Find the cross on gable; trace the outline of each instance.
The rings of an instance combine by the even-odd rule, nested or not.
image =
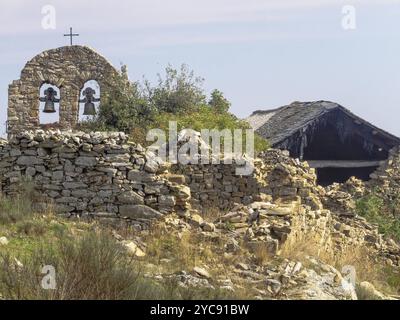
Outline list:
[[[72,26],[70,29],[70,33],[68,34],[64,34],[64,37],[68,36],[69,38],[70,36],[70,44],[72,47],[73,43],[73,37],[77,36],[76,37],[80,35],[78,34],[74,34],[72,31]]]

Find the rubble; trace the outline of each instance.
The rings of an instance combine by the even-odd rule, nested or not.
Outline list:
[[[377,228],[355,213],[355,198],[365,195],[372,185],[395,191],[397,180],[393,161],[367,184],[354,178],[343,184],[337,184],[324,188],[317,185],[315,171],[305,163],[289,157],[287,152],[272,149],[265,152],[255,162],[255,170],[251,176],[235,176],[235,164],[221,164],[173,166],[160,162],[154,154],[147,152],[120,133],[45,132],[40,130],[33,132],[21,132],[9,140],[0,142],[0,158],[1,188],[3,193],[10,195],[20,192],[21,184],[27,180],[32,182],[41,201],[51,201],[59,211],[68,215],[88,216],[108,221],[127,221],[139,231],[147,229],[154,220],[163,221],[164,225],[180,232],[199,232],[204,239],[221,242],[222,255],[229,257],[245,250],[252,258],[261,253],[273,257],[278,266],[272,266],[268,261],[254,265],[245,261],[235,264],[229,278],[215,280],[205,268],[195,267],[192,274],[157,275],[163,280],[172,276],[182,287],[201,286],[208,288],[222,288],[230,292],[238,290],[236,278],[245,279],[254,286],[254,298],[305,299],[356,299],[354,288],[340,285],[343,278],[337,270],[311,257],[308,262],[313,266],[305,268],[299,261],[281,261],[282,249],[304,242],[308,242],[316,258],[322,252],[337,257],[351,250],[362,248],[381,261],[392,266],[400,266],[400,247],[395,241],[382,237]],[[122,243],[133,256],[146,257],[145,247],[136,241],[128,240]],[[213,219],[206,218],[203,214],[210,206],[224,213]]]

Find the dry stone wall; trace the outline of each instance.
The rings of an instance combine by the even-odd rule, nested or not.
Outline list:
[[[314,209],[319,209],[321,205],[314,194],[315,177],[307,166],[288,157],[284,152],[277,150],[270,150],[264,154],[262,159],[255,159],[253,173],[246,176],[236,175],[238,164],[176,165],[168,167],[152,153],[137,145],[128,142],[128,138],[122,133],[92,133],[35,130],[22,132],[2,141],[0,148],[0,170],[2,194],[12,195],[21,191],[21,183],[27,179],[31,181],[44,199],[50,199],[56,206],[59,212],[70,214],[88,214],[107,216],[130,216],[129,212],[141,205],[153,208],[161,212],[182,211],[193,209],[219,208],[221,210],[229,210],[237,204],[247,205],[253,202],[278,199],[282,202],[297,199],[303,203],[312,205]]]
[[[340,202],[350,194],[333,188],[327,190],[315,184],[315,173],[307,165],[289,157],[286,153],[278,150],[269,150],[256,161],[254,173],[248,176],[236,176],[236,165],[191,165],[170,167],[163,163],[151,152],[130,141],[124,133],[93,133],[49,131],[38,130],[22,132],[0,142],[0,177],[1,193],[10,196],[20,193],[23,186],[29,183],[34,186],[38,203],[52,204],[58,212],[67,215],[91,216],[114,221],[126,220],[141,228],[146,228],[150,221],[174,212],[205,231],[212,231],[216,229],[228,229],[245,238],[248,245],[256,250],[261,246],[276,254],[283,244],[292,245],[311,240],[321,250],[329,252],[345,252],[347,248],[366,246],[377,249],[389,263],[399,265],[399,246],[392,242],[383,240],[376,227],[367,223],[364,218],[345,213],[347,207]],[[193,209],[206,209],[214,206],[230,210],[225,215],[210,223],[202,219]],[[330,204],[333,209],[327,210],[326,204]],[[234,241],[229,245],[234,249]]]
[[[0,148],[0,166],[1,188],[2,193],[6,195],[13,195],[20,192],[23,185],[30,181],[34,185],[39,201],[49,202],[55,205],[58,212],[70,215],[96,215],[101,217],[118,218],[127,218],[137,221],[147,221],[173,211],[185,210],[188,206],[187,201],[190,197],[190,190],[176,183],[166,180],[155,173],[161,168],[160,164],[153,155],[134,143],[129,143],[124,133],[101,133],[63,132],[38,130],[34,132],[25,131],[13,136],[8,140],[1,141]]]
[[[317,185],[315,170],[306,163],[290,157],[288,152],[275,149],[271,149],[260,154],[258,158],[254,160],[254,171],[249,175],[236,175],[236,169],[241,166],[235,162],[231,164],[175,165],[170,169],[174,172],[181,174],[185,177],[185,182],[190,188],[192,192],[192,205],[196,208],[218,208],[222,210],[230,210],[237,204],[247,204],[263,200],[274,200],[282,203],[296,201],[309,206],[314,210],[319,210],[323,208],[321,200],[325,193],[325,189]]]
[[[236,203],[248,204],[254,201],[259,201],[264,190],[265,184],[262,174],[260,161],[256,161],[253,173],[249,175],[237,175],[236,171],[241,165],[234,162],[231,164],[223,164],[225,163],[216,164],[175,165],[171,167],[171,171],[183,175],[185,183],[190,189],[192,196],[191,203],[194,208],[198,209],[217,208],[221,210],[227,210],[233,207]]]

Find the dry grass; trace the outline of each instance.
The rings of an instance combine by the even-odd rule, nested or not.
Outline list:
[[[356,279],[357,283],[364,281],[370,282],[379,290],[387,294],[399,294],[400,290],[400,274],[394,268],[384,265],[383,261],[379,261],[367,248],[351,246],[341,252],[335,251],[335,254],[326,250],[321,250],[321,246],[316,243],[315,239],[311,238],[306,238],[290,243],[286,243],[282,246],[281,257],[301,261],[307,265],[307,261],[306,256],[311,256],[319,258],[324,263],[334,266],[337,270],[341,271],[344,266],[353,266],[356,271]]]
[[[32,218],[43,214],[48,216],[52,214],[53,210],[52,204],[41,201],[40,197],[35,190],[34,185],[31,181],[22,180],[18,188],[18,193],[12,196],[4,196],[0,194],[0,223],[3,224],[15,223],[21,221],[28,220]]]
[[[125,299],[162,298],[162,292],[155,283],[143,278],[137,263],[129,257],[124,249],[105,233],[87,232],[78,238],[65,234],[59,235],[58,241],[46,242],[34,248],[31,252],[17,258],[22,262],[22,265],[16,265],[13,255],[8,252],[1,254],[0,259],[1,268],[0,275],[0,291],[5,299],[53,299],[60,300],[83,299]],[[42,289],[41,282],[44,276],[41,272],[42,268],[47,265],[54,266],[56,273],[56,287],[53,291]]]
[[[273,259],[273,258],[269,252],[268,248],[267,248],[263,245],[257,245],[252,251],[252,252],[254,256],[254,262],[259,265],[265,265]]]
[[[210,208],[206,208],[202,211],[201,215],[203,219],[210,222],[214,222],[216,221],[226,213],[226,212],[221,211],[219,208],[212,207]]]
[[[172,232],[161,225],[153,227],[147,236],[144,241],[147,245],[146,252],[147,254],[146,261],[160,267],[160,271],[170,273],[184,270],[190,271],[196,266],[206,266],[208,270],[212,275],[219,276],[227,275],[227,265],[234,265],[245,258],[245,253],[241,250],[233,254],[226,254],[224,248],[225,243],[222,237],[214,239],[204,238],[201,233],[194,230],[179,232]]]
[[[303,238],[299,239],[295,239],[295,241],[287,241],[281,246],[280,251],[280,255],[284,258],[301,261],[306,261],[305,256],[313,256],[320,257],[321,252],[320,247],[314,238]]]

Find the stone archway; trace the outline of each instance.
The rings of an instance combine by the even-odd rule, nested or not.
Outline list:
[[[89,80],[95,80],[99,84],[103,98],[115,86],[114,79],[118,72],[106,59],[88,47],[82,46],[69,46],[46,51],[36,56],[26,64],[21,73],[20,79],[12,82],[9,87],[8,110],[8,133],[11,134],[28,129],[40,129],[38,102],[39,102],[39,88],[45,83],[50,83],[60,88],[61,94],[59,121],[58,128],[65,129],[69,129],[73,128],[77,125],[79,108],[79,97],[82,86]]]

